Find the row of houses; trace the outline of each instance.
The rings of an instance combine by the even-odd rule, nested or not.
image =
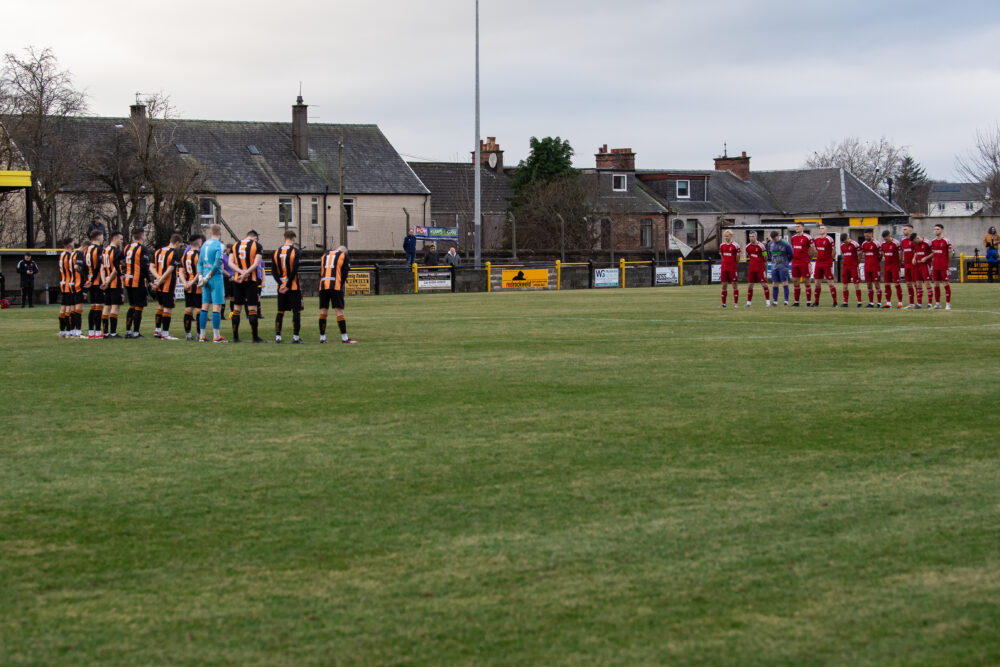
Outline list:
[[[503,151],[493,136],[481,143],[481,162],[405,162],[376,125],[309,123],[307,106],[300,96],[293,106],[291,123],[172,120],[168,150],[170,159],[196,166],[202,175],[196,210],[201,223],[224,220],[237,236],[256,228],[265,247],[279,246],[284,230],[294,227],[305,250],[318,250],[339,245],[341,185],[347,228],[347,245],[354,250],[378,252],[399,250],[407,229],[416,226],[458,227],[460,251],[472,249],[473,185],[476,168],[481,171],[484,250],[509,247],[508,217],[513,170],[503,161]],[[745,230],[786,229],[798,221],[846,229],[853,226],[900,225],[908,216],[849,172],[838,168],[752,171],[748,154],[715,157],[712,169],[636,169],[636,153],[629,149],[603,146],[595,153],[593,167],[581,169],[579,176],[593,195],[593,224],[599,226],[599,249],[661,253],[678,248],[715,249],[721,226]],[[69,120],[75,138],[95,143],[145,116],[145,107],[137,102],[128,118],[79,118]],[[100,190],[104,185],[82,179],[64,193],[67,198],[87,188]],[[56,215],[80,215],[67,207],[60,213]],[[113,218],[113,210],[94,211]]]

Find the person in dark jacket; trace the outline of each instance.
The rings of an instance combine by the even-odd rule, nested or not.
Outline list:
[[[410,228],[408,234],[404,237],[403,244],[403,248],[406,255],[406,263],[407,267],[411,267],[416,260],[416,238],[414,234],[414,229]]]
[[[101,232],[104,237],[107,238],[107,231],[106,227],[99,216],[95,216],[89,226],[86,233],[88,238],[92,232],[96,230]]]
[[[451,247],[447,253],[444,258],[444,264],[457,268],[461,266],[461,257],[457,253],[455,247]]]
[[[424,265],[429,266],[439,266],[439,257],[434,244],[430,244],[427,248],[423,260]]]
[[[16,269],[21,277],[21,308],[27,306],[33,309],[33,300],[34,280],[39,271],[38,265],[34,262],[30,253],[25,253],[23,258],[18,264]]]

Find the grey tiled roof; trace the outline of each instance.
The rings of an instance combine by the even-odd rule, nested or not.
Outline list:
[[[182,144],[189,152],[183,153],[172,147],[168,154],[178,160],[196,161],[202,168],[207,192],[226,194],[255,193],[286,193],[319,194],[327,188],[333,193],[338,192],[338,142],[344,140],[344,192],[350,194],[428,194],[428,190],[375,125],[343,125],[308,123],[309,161],[299,160],[292,148],[292,123],[189,120],[174,120],[164,138],[172,144]],[[86,117],[70,120],[66,132],[90,143],[97,144],[116,131],[115,125],[127,123],[127,119]],[[248,146],[255,146],[260,154],[252,154]]]
[[[762,184],[785,213],[790,215],[809,214],[852,213],[899,214],[899,210],[849,172],[838,168],[821,168],[755,172],[751,173],[752,178]]]
[[[580,174],[580,178],[591,187],[596,189],[595,206],[599,212],[626,214],[663,214],[667,212],[667,208],[641,186],[633,173],[626,173],[626,182],[627,190],[618,192],[614,191],[612,180],[613,173],[607,172],[594,172],[589,170]]]
[[[474,205],[474,168],[472,163],[410,162],[409,165],[431,193],[431,207],[436,212],[465,212],[472,213]],[[481,167],[481,204],[483,213],[503,213],[507,211],[509,201],[513,196],[510,176],[505,173],[498,173],[489,168]]]
[[[928,201],[933,203],[955,201],[959,202],[970,201],[982,201],[983,197],[983,185],[976,183],[933,183],[929,191]]]

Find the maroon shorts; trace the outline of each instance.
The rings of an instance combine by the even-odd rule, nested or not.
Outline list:
[[[917,282],[928,281],[929,267],[925,264],[915,264],[913,267],[913,281]],[[909,269],[908,274],[909,276]]]
[[[836,279],[833,264],[827,264],[821,265],[817,263],[814,270],[813,279],[818,280],[829,279],[834,280]]]
[[[810,262],[793,262],[791,268],[792,272],[791,274],[793,279],[810,278]]]
[[[865,269],[865,278],[866,282],[880,282],[881,278],[881,266],[875,265],[870,268],[866,264]]]
[[[900,269],[898,266],[890,265],[886,265],[883,274],[884,283],[900,283]]]
[[[725,283],[737,282],[738,278],[738,270],[727,270],[723,269],[721,272],[720,282]]]
[[[842,269],[842,283],[846,285],[852,282],[856,284],[860,283],[859,267],[854,267],[844,266]]]
[[[764,269],[748,269],[747,280],[748,284],[761,283],[767,283],[767,277],[766,268]]]
[[[947,269],[940,269],[934,268],[932,271],[931,280],[937,282],[950,282],[950,271]]]

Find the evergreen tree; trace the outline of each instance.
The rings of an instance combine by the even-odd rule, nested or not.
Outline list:
[[[925,169],[910,156],[906,155],[901,162],[894,180],[894,202],[900,206],[903,210],[909,213],[926,213],[927,199],[930,186]]]
[[[573,150],[568,141],[563,140],[559,137],[547,137],[540,140],[535,137],[531,137],[530,142],[531,151],[527,159],[520,162],[512,182],[512,186],[516,197],[520,196],[526,186],[534,183],[551,181],[557,177],[576,173],[572,166]]]

